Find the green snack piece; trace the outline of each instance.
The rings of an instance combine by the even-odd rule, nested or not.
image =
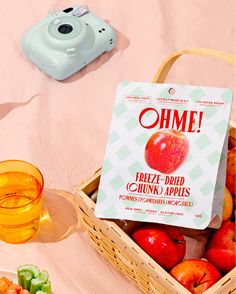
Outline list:
[[[22,265],[17,268],[18,282],[19,285],[21,286],[25,289],[29,291],[30,290],[31,282],[32,279],[37,278],[38,274],[39,276],[40,271],[38,267],[30,264],[26,265]]]
[[[31,280],[34,278],[32,272],[28,271],[20,271],[22,272],[18,273],[18,284],[24,288],[25,289],[29,291],[30,289],[31,284]]]
[[[37,291],[41,290],[43,285],[47,283],[48,279],[48,272],[46,271],[41,271],[38,277],[34,279],[31,280],[31,284],[30,291],[31,294],[36,294],[37,292]]]
[[[44,284],[42,286],[42,291],[43,291],[48,294],[51,294],[51,282],[49,280]]]
[[[23,288],[27,290],[32,294],[51,294],[51,283],[48,279],[48,272],[46,271],[40,271],[38,267],[30,264],[26,265],[23,265],[19,266],[17,270],[18,278],[18,282]]]
[[[27,271],[31,272],[34,278],[36,278],[40,273],[40,271],[38,267],[34,265],[29,264],[27,265],[22,265],[17,268],[17,272],[18,274],[23,271],[25,271],[23,272]]]

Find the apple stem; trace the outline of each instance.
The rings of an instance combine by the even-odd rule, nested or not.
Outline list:
[[[186,242],[186,240],[173,240],[175,244],[176,243],[181,243],[185,244]]]
[[[195,288],[199,286],[206,275],[205,271],[203,275],[198,282],[194,284],[194,286]],[[204,282],[205,282],[205,281],[204,280]]]

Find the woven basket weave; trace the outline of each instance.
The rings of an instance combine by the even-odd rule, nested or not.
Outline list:
[[[180,284],[162,268],[137,245],[121,228],[123,223],[116,220],[116,222],[99,219],[94,216],[95,203],[91,200],[91,196],[98,188],[101,172],[101,170],[99,170],[77,187],[75,193],[77,197],[80,213],[81,221],[90,238],[92,246],[113,265],[116,269],[124,274],[128,278],[134,282],[144,293],[155,294],[173,294],[188,294],[191,293]],[[191,49],[180,51],[175,53],[165,60],[159,69],[154,79],[154,82],[163,82],[176,59],[183,54],[194,54],[212,56],[228,62],[232,64],[236,64],[236,60],[235,56],[226,53],[208,49]],[[235,268],[226,275],[208,290],[203,294],[228,294],[236,292],[236,270]],[[230,123],[235,127],[235,122]]]

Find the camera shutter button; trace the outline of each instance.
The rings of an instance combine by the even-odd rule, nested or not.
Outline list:
[[[85,6],[80,6],[80,7],[73,11],[72,15],[76,17],[80,17],[89,12],[88,6],[84,5]]]

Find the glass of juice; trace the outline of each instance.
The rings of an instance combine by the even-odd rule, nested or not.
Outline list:
[[[10,243],[21,243],[31,239],[36,235],[39,229],[40,219],[40,215],[42,207],[42,193],[44,184],[44,180],[40,171],[30,163],[19,160],[8,160],[6,161],[0,162],[0,239]]]

